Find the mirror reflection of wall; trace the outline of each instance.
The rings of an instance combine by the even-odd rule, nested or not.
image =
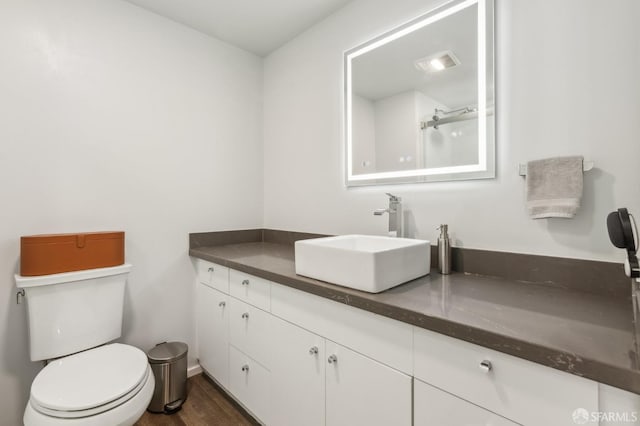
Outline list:
[[[436,169],[477,165],[481,162],[479,110],[480,75],[478,70],[480,45],[478,33],[483,17],[479,4],[485,5],[485,0],[457,2],[458,10],[390,41],[345,58],[351,61],[350,108],[347,114],[351,130],[351,172],[353,176],[428,169]],[[491,72],[486,77],[486,97],[487,113],[493,114],[493,100],[492,49],[488,49],[487,68]],[[493,120],[486,120],[487,139],[493,140]],[[487,40],[492,41],[492,21],[487,24]]]

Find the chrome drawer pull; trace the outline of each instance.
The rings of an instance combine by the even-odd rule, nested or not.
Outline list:
[[[480,369],[487,373],[491,371],[492,370],[492,366],[491,362],[487,360],[483,360],[480,364]]]
[[[224,307],[226,306],[226,302],[225,301],[221,301],[220,303],[219,301],[219,307]]]
[[[309,349],[309,354],[312,355],[317,355],[319,351],[317,346],[314,346]]]
[[[209,267],[208,270],[208,272],[214,272],[214,268],[213,267]]]
[[[244,372],[248,372],[249,370],[249,366],[246,364],[242,366],[241,370]]]
[[[250,283],[251,282],[247,279],[246,279],[242,281],[242,285],[247,285],[247,287]]]
[[[249,318],[249,314],[245,312],[245,313],[242,314],[242,318],[244,319],[248,319]]]
[[[328,357],[328,363],[330,364],[337,363],[338,360],[336,355],[334,354],[333,354]]]

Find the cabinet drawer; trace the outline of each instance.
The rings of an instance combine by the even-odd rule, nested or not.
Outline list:
[[[412,359],[413,333],[410,325],[340,303],[316,296],[278,284],[272,284],[272,313],[277,316],[324,337],[354,350],[403,372],[412,375]]]
[[[229,314],[230,318],[230,342],[239,349],[268,368],[269,368],[270,355],[271,325],[272,316],[268,313],[241,301],[231,297]]]
[[[454,396],[448,393],[424,383],[418,380],[414,380],[414,426],[494,426],[518,426],[517,423],[512,422],[498,415]]]
[[[237,298],[266,311],[270,311],[271,287],[271,282],[255,276],[231,269],[230,272],[230,294]]]
[[[234,397],[252,413],[264,424],[269,424],[270,406],[270,372],[257,362],[233,346],[230,346],[230,390]]]
[[[583,408],[590,412],[598,410],[598,388],[595,382],[466,342],[416,327],[414,339],[415,377],[425,382],[514,421],[526,425],[573,425],[572,412],[578,408]],[[490,363],[490,370],[480,368],[483,362]]]
[[[199,259],[197,261],[197,276],[198,282],[207,285],[224,293],[229,293],[229,268]]]

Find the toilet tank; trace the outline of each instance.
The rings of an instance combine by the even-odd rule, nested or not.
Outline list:
[[[30,357],[32,361],[51,359],[71,354],[109,342],[121,336],[125,284],[132,265],[124,264],[119,266],[32,277],[15,276],[16,285],[20,290],[24,288],[28,318],[30,349]]]

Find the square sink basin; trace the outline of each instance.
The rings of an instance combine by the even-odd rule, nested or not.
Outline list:
[[[371,293],[377,293],[428,274],[430,270],[430,242],[423,240],[363,235],[345,235],[338,236],[295,241],[295,266],[296,274]]]

